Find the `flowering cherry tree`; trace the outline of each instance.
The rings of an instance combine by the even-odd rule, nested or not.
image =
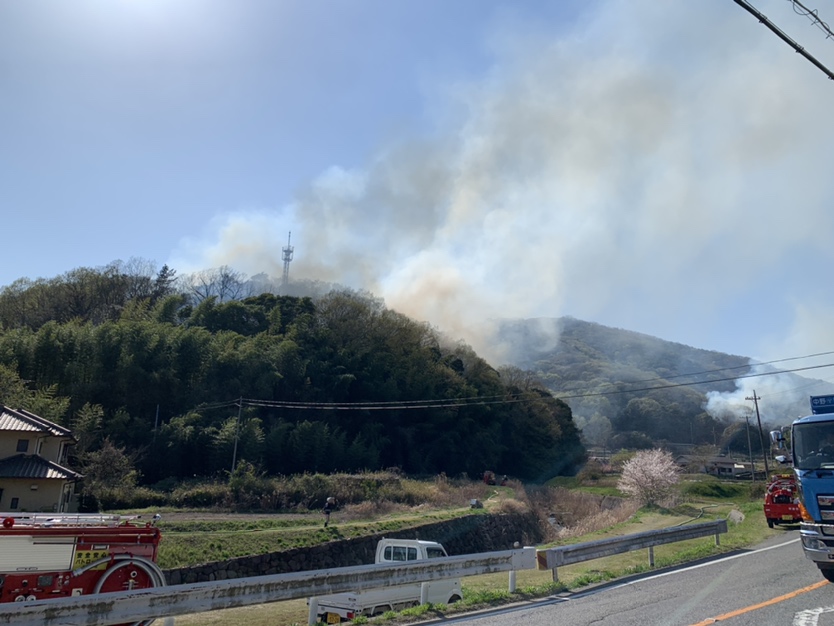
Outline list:
[[[680,477],[680,470],[670,452],[658,449],[637,452],[632,458],[625,463],[617,486],[619,490],[636,499],[641,505],[654,504],[658,503],[671,495]]]

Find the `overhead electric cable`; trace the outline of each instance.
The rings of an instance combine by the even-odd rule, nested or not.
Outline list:
[[[504,396],[491,396],[479,399],[468,399],[464,401],[457,399],[393,402],[345,403],[312,403],[273,401],[243,398],[241,403],[251,406],[304,410],[327,410],[340,411],[363,410],[402,410],[456,408],[468,406],[481,406],[499,404],[511,404],[540,401],[542,396],[520,396],[511,393]],[[749,378],[769,376],[830,367],[834,367],[834,363],[823,364],[770,372],[763,372],[703,381],[672,383],[634,389],[617,389],[609,391],[591,392],[568,395],[558,392],[551,392],[552,397],[563,400],[570,399],[634,393],[731,381]],[[237,406],[236,401],[229,404]]]
[[[834,363],[825,364],[770,372],[765,372],[749,374],[732,377],[687,383],[673,383],[666,385],[662,385],[637,389],[619,390],[604,392],[598,392],[569,396],[564,396],[556,395],[559,399],[584,397],[588,397],[617,394],[622,393],[632,393],[678,387],[699,385],[718,382],[723,382],[758,377],[769,376],[829,367],[834,367]]]
[[[746,0],[733,0],[740,6],[756,17],[763,24],[767,27],[795,50],[828,76],[828,78],[834,80],[834,73],[806,51],[765,16],[754,7]]]
[[[513,404],[540,401],[548,397],[537,395],[521,395],[517,392],[509,392],[505,394],[486,396],[474,396],[459,398],[343,403],[279,401],[242,398],[220,403],[200,405],[194,410],[209,410],[219,408],[250,406],[302,410],[348,411],[353,410],[398,410],[459,408],[469,406],[482,406],[500,404]],[[608,391],[600,391],[571,394],[571,389],[550,393],[550,397],[562,400],[654,391],[671,388],[694,386],[791,373],[795,372],[834,367],[834,362],[817,365],[724,377],[705,380],[663,384],[623,390],[622,386],[686,376],[690,376],[728,371],[750,366],[735,366],[667,377],[628,382],[617,382],[618,388]],[[755,364],[763,365],[831,355],[834,351],[828,351],[803,356],[783,358]]]
[[[371,403],[324,404],[304,405],[300,403],[289,404],[278,401],[265,401],[244,399],[243,401],[246,405],[276,408],[283,408],[305,410],[323,410],[344,411],[361,410],[365,411],[378,410],[401,410],[457,408],[471,406],[481,406],[497,404],[509,404],[531,402],[544,399],[544,397],[504,397],[504,399],[467,402],[448,401],[444,403],[430,404],[388,404],[382,405]]]
[[[802,389],[817,387],[823,384],[829,385],[832,384],[826,381],[820,380],[804,385],[787,389],[782,389],[778,391],[766,392],[761,394],[761,398],[771,398],[780,395],[790,393],[794,393]]]
[[[194,410],[211,410],[220,408],[233,407],[231,406],[237,407],[240,401],[236,400],[210,404],[201,404],[194,408]]]
[[[817,10],[811,10],[806,7],[798,0],[789,0],[792,4],[795,13],[808,17],[812,22],[816,26],[826,33],[826,40],[834,36],[834,35],[826,23],[819,19],[817,12]],[[796,9],[798,5],[802,10],[801,12]]]

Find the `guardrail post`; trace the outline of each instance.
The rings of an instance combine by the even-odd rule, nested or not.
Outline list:
[[[654,548],[655,547],[651,546],[648,548],[649,568],[654,568],[655,564],[654,555]]]
[[[308,622],[308,626],[312,626],[317,623],[318,602],[317,597],[311,597],[308,601],[309,607]]]
[[[509,573],[509,585],[508,589],[509,593],[514,593],[516,590],[516,573],[513,569]]]
[[[716,546],[719,546],[720,544],[720,535],[718,531],[716,531],[715,536],[715,542]]]
[[[428,604],[428,592],[429,582],[422,582],[420,588],[420,604],[423,605]]]

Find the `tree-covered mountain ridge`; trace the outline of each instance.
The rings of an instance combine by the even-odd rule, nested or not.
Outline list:
[[[510,348],[510,360],[514,365],[538,372],[562,392],[595,380],[617,381],[635,383],[674,378],[695,373],[720,371],[728,378],[733,370],[740,372],[750,365],[750,358],[696,348],[629,330],[611,327],[566,316],[558,318],[539,318],[520,320],[503,320],[500,324],[499,336]],[[715,388],[724,391],[733,390],[733,381],[718,381]]]
[[[792,418],[809,413],[808,395],[834,393],[834,385],[788,372],[776,374],[777,367],[753,362],[747,357],[692,347],[638,332],[611,327],[570,317],[505,320],[500,322],[496,340],[507,347],[507,361],[534,375],[555,395],[571,406],[574,418],[590,444],[612,447],[646,447],[662,442],[699,445],[706,444],[747,452],[745,416],[755,418],[753,402],[746,401],[753,393],[746,393],[738,386],[747,378],[763,399],[760,404],[763,427],[787,424]],[[758,440],[752,447],[761,448]]]

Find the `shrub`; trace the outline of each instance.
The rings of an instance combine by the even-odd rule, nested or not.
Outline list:
[[[498,511],[503,514],[521,514],[529,512],[529,507],[527,504],[516,499],[508,499],[501,502],[498,507]]]
[[[691,497],[714,498],[742,498],[748,496],[751,488],[749,484],[743,484],[718,480],[703,480],[696,482],[688,482],[683,485],[682,490],[683,494]]]
[[[135,487],[131,488],[121,487],[103,487],[98,490],[95,499],[100,510],[127,509],[135,509],[166,505],[167,497],[163,494],[146,487]]]
[[[190,485],[183,485],[173,490],[169,496],[171,504],[180,507],[195,508],[218,507],[230,502],[232,498],[229,486],[223,483],[198,483]]]
[[[751,500],[759,500],[764,498],[766,489],[766,484],[757,482],[752,484],[748,488],[749,492],[749,496]]]
[[[602,463],[595,459],[590,459],[585,465],[578,474],[577,477],[580,482],[593,482],[597,481],[604,476],[604,469]]]

